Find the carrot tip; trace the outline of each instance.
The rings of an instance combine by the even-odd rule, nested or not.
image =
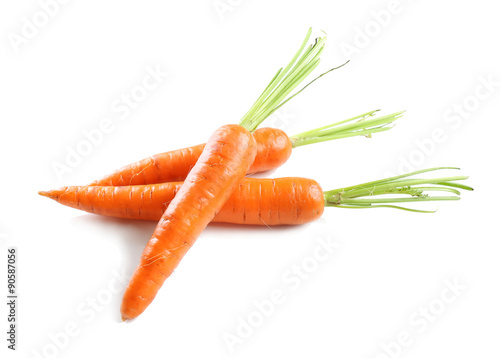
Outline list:
[[[38,194],[42,196],[49,197],[50,197],[50,192],[48,191],[38,191]]]
[[[128,318],[122,315],[122,322],[130,323],[131,322],[136,319],[134,318]]]

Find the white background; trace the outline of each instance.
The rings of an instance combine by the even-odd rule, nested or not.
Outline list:
[[[500,312],[498,219],[497,198],[500,60],[498,12],[491,1],[250,1],[221,0],[231,9],[219,14],[211,1],[71,1],[53,10],[45,25],[40,2],[25,0],[0,4],[1,40],[0,44],[1,192],[1,292],[6,292],[6,247],[15,245],[19,251],[18,351],[8,355],[17,357],[161,356],[184,357],[225,357],[231,354],[223,335],[236,333],[240,321],[255,313],[254,301],[268,300],[273,290],[280,290],[286,297],[242,342],[234,345],[233,357],[388,357],[382,346],[390,346],[394,356],[410,357],[475,356],[499,356]],[[327,47],[316,75],[351,58],[351,63],[315,83],[265,124],[281,126],[290,135],[378,108],[385,114],[405,109],[406,113],[394,129],[367,139],[361,137],[297,148],[288,163],[270,175],[311,177],[328,190],[414,169],[438,166],[459,166],[476,191],[463,193],[461,201],[441,204],[427,203],[424,208],[440,208],[435,214],[419,214],[386,209],[360,210],[327,209],[319,221],[299,227],[274,229],[230,226],[209,226],[145,313],[131,324],[120,323],[119,308],[123,290],[155,225],[102,218],[69,209],[37,195],[37,191],[68,185],[83,185],[127,163],[161,152],[204,142],[220,124],[237,123],[279,67],[285,65],[295,52],[310,26],[316,36],[328,33]],[[292,266],[310,261],[318,239],[330,237],[341,245],[294,290],[282,278]],[[65,164],[67,153],[85,139],[83,132],[97,128],[104,117],[112,121],[112,130],[60,179],[53,169],[54,162]],[[169,73],[127,116],[112,109],[114,103],[141,83],[150,67]],[[452,303],[443,304],[440,297],[447,280],[465,287]],[[23,35],[24,17],[31,23],[36,16],[39,26],[22,43],[12,44]],[[443,312],[416,324],[415,314],[428,305]],[[6,306],[2,304],[0,331],[7,330]],[[124,278],[113,295],[107,288],[119,275]],[[403,331],[408,333],[405,348],[393,343]],[[434,130],[443,132],[439,144],[431,139]],[[481,81],[497,82],[487,91]],[[2,332],[2,356],[7,350],[5,336]],[[65,339],[68,325],[77,333]],[[97,298],[95,309],[87,305]]]

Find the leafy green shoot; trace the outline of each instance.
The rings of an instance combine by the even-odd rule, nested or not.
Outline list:
[[[342,121],[301,133],[290,137],[293,147],[295,147],[326,141],[350,137],[357,136],[364,136],[370,138],[373,133],[385,131],[392,128],[392,123],[403,115],[404,111],[402,111],[387,115],[375,118],[369,118],[374,116],[379,110],[374,110]]]
[[[416,212],[428,213],[435,212],[435,210],[419,210],[399,205],[399,203],[413,203],[418,202],[441,201],[460,200],[460,192],[456,189],[469,190],[474,190],[469,186],[455,182],[468,179],[468,176],[455,176],[425,179],[419,178],[414,178],[416,175],[427,172],[446,169],[456,170],[459,168],[449,167],[436,167],[417,171],[384,179],[333,190],[324,192],[325,206],[330,207],[353,208],[374,208],[387,207]],[[444,193],[444,195],[430,195],[435,192]]]
[[[279,108],[301,92],[312,83],[319,78],[335,69],[342,67],[345,63],[338,67],[328,70],[311,81],[300,90],[291,95],[291,93],[296,87],[306,79],[309,75],[320,63],[320,55],[322,54],[327,36],[316,38],[314,43],[306,47],[312,32],[310,28],[305,38],[299,49],[289,63],[285,68],[280,68],[276,74],[268,85],[252,106],[240,121],[240,125],[253,132],[261,123]]]

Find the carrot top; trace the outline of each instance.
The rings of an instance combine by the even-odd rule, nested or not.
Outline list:
[[[454,188],[466,190],[474,190],[470,187],[456,182],[457,181],[468,179],[468,176],[453,176],[427,179],[419,178],[415,178],[409,179],[408,177],[427,172],[445,169],[450,169],[455,170],[460,168],[450,167],[435,167],[388,178],[333,190],[324,192],[325,206],[330,207],[353,208],[364,208],[387,207],[416,212],[431,213],[437,211],[419,210],[392,204],[405,202],[440,201],[459,200],[460,192]],[[445,196],[431,196],[428,192],[444,192],[454,194]],[[381,198],[373,198],[377,196],[384,196]]]
[[[404,111],[394,113],[375,118],[368,118],[375,115],[380,110],[374,110],[345,120],[304,132],[290,137],[293,148],[294,147],[310,144],[355,136],[363,136],[371,138],[371,134],[388,130],[392,128],[391,124],[403,115]]]
[[[301,92],[317,79],[330,72],[345,65],[348,61],[342,65],[331,69],[318,76],[298,91],[292,95],[289,94],[320,64],[320,56],[323,51],[326,40],[326,37],[322,37],[316,38],[315,43],[306,48],[308,42],[312,32],[311,27],[299,49],[292,59],[285,68],[280,68],[271,81],[246,114],[242,118],[239,124],[248,130],[252,132],[268,117],[279,108]]]

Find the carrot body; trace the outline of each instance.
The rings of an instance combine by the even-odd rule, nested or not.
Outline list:
[[[317,182],[311,179],[301,178],[258,179],[253,178],[243,178],[239,183],[238,187],[212,221],[237,224],[262,225],[295,225],[307,223],[318,219],[324,211],[324,202],[323,191]],[[181,181],[166,183],[146,185],[113,187],[109,186],[98,186],[66,187],[41,194],[49,197],[64,205],[96,214],[126,219],[158,221],[169,204],[173,199],[182,185]]]
[[[183,181],[187,176],[192,167],[195,165],[206,144],[201,144],[195,146],[158,154],[152,156],[126,166],[90,184],[98,186],[115,186],[138,185],[159,183],[177,181]],[[262,128],[255,131],[253,135],[257,144],[257,154],[253,163],[247,173],[255,173],[270,170],[278,167],[287,161],[291,154],[292,149],[292,145],[290,140],[286,133],[278,129],[270,128]]]
[[[173,271],[204,229],[226,202],[237,187],[240,180],[244,177],[254,160],[257,151],[255,141],[250,132],[238,125],[227,125],[221,127],[211,136],[200,157],[162,216],[153,234],[144,250],[139,264],[125,292],[121,308],[121,313],[124,320],[133,319],[142,313],[152,301],[165,280]]]

